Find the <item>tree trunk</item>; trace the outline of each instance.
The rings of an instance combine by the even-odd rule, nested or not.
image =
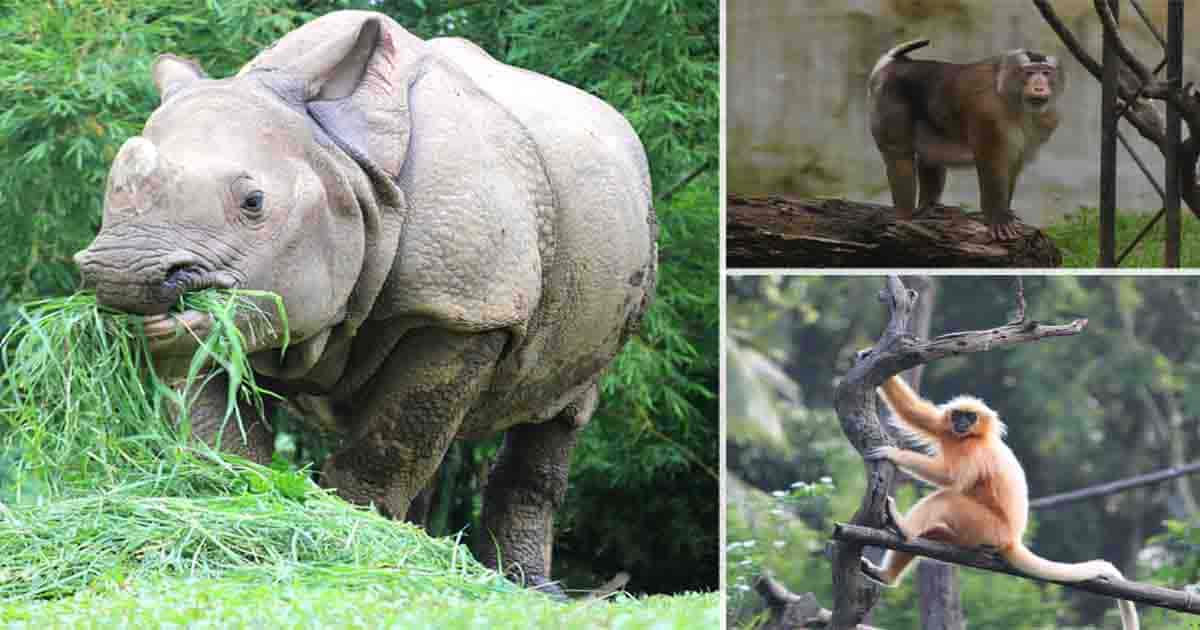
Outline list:
[[[961,604],[959,576],[957,569],[954,565],[923,558],[918,564],[917,573],[921,621],[921,627],[925,630],[964,630],[965,620]]]
[[[727,206],[727,263],[729,267],[855,267],[859,268],[990,267],[1059,267],[1062,263],[1061,253],[1045,234],[1033,227],[1019,223],[1020,237],[1013,241],[993,242],[987,224],[955,207],[941,206],[932,209],[912,221],[898,221],[892,207],[837,199],[803,200],[774,195],[763,197],[744,197],[730,194]]]

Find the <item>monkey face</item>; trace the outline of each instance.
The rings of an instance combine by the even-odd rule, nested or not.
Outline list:
[[[952,428],[955,434],[961,436],[970,433],[977,423],[977,413],[970,411],[956,409],[951,411],[950,417]]]
[[[1025,82],[1022,92],[1024,100],[1031,110],[1040,111],[1050,102],[1054,94],[1054,69],[1046,64],[1032,64],[1024,68]]]
[[[1014,73],[1013,79],[1021,81],[1020,92],[1021,99],[1027,109],[1036,112],[1042,112],[1054,99],[1058,88],[1059,74],[1058,62],[1056,57],[1043,55],[1032,51],[1018,51],[1015,61],[1019,67],[1019,72]]]

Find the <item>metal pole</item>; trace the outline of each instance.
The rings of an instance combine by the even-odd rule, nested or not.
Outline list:
[[[1098,266],[1103,267],[1116,267],[1116,241],[1115,236],[1116,224],[1116,173],[1117,127],[1118,120],[1116,108],[1117,96],[1117,74],[1119,62],[1113,38],[1106,32],[1104,36],[1102,62],[1103,66],[1102,89],[1102,135],[1100,165],[1100,200],[1099,243],[1100,249]],[[1119,0],[1107,0],[1113,14],[1119,25]]]
[[[1164,267],[1180,268],[1181,228],[1180,204],[1181,194],[1181,183],[1179,165],[1179,141],[1181,133],[1181,118],[1178,109],[1170,99],[1166,102],[1166,151],[1165,204],[1166,234]],[[1182,53],[1184,0],[1168,0],[1167,77],[1169,89],[1172,95],[1182,94]]]

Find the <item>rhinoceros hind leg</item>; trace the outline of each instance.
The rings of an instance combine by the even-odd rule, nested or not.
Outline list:
[[[552,419],[543,423],[517,425],[508,430],[496,463],[490,471],[484,492],[482,517],[483,529],[475,540],[476,554],[484,564],[493,568],[502,566],[509,578],[564,600],[566,595],[558,584],[549,580],[554,514],[561,505],[566,494],[570,456],[576,442],[578,431],[587,423],[595,409],[598,391],[594,384],[579,400],[569,405]]]

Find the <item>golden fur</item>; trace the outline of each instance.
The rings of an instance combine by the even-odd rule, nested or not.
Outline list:
[[[927,537],[961,546],[995,548],[1012,566],[1039,578],[1071,582],[1097,578],[1124,579],[1112,564],[1102,560],[1073,564],[1047,561],[1028,550],[1021,541],[1028,519],[1028,488],[1023,468],[1002,439],[1007,430],[995,411],[973,396],[959,396],[938,407],[917,395],[902,379],[893,376],[881,386],[883,398],[893,412],[896,424],[933,449],[933,456],[886,446],[868,452],[867,459],[887,459],[913,475],[939,487],[937,491],[918,502],[896,523],[906,537]],[[889,586],[896,582],[914,558],[913,554],[888,550],[880,567],[863,558],[863,570],[867,575]],[[1121,600],[1120,609],[1124,630],[1136,630],[1139,625],[1136,610],[1130,602]],[[975,413],[975,421],[963,432],[955,432],[952,419],[954,412]]]

